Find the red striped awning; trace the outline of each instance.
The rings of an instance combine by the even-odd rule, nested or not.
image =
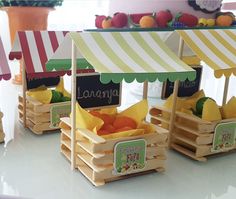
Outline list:
[[[52,76],[61,76],[65,74],[70,72],[69,71],[51,72],[46,72],[46,67],[45,65],[48,60],[54,53],[62,41],[63,41],[67,31],[20,31],[16,34],[16,38],[11,51],[9,55],[10,60],[16,59],[20,59],[23,57],[25,63],[26,73],[29,78],[36,78]]]
[[[5,80],[9,80],[11,78],[11,74],[8,63],[5,52],[4,47],[0,36],[0,80],[4,79]]]

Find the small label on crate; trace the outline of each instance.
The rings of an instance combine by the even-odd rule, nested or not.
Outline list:
[[[213,141],[213,146],[211,150],[213,152],[227,151],[233,149],[235,145],[236,133],[236,122],[229,122],[225,123],[221,123],[216,126]]]
[[[70,104],[66,103],[68,104],[62,104],[54,105],[51,107],[50,114],[50,128],[58,128],[60,122],[60,118],[64,117],[68,117],[71,112],[71,104],[69,103]]]
[[[132,173],[139,172],[145,168],[146,160],[146,141],[143,139],[137,139],[139,140],[135,140],[120,142],[115,145],[114,152],[114,169],[113,174],[116,175],[123,175]]]

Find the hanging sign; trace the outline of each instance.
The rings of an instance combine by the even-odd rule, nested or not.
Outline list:
[[[226,123],[221,123],[216,126],[213,141],[213,146],[211,150],[212,152],[216,152],[227,151],[232,149],[235,147],[236,131],[236,122],[228,122]]]
[[[145,168],[146,160],[146,141],[143,139],[137,139],[139,140],[135,140],[120,142],[115,145],[114,152],[114,169],[113,174],[116,175],[125,175],[131,173],[139,172]]]
[[[119,106],[121,101],[121,84],[119,83],[115,83],[111,82],[107,84],[102,84],[100,81],[100,75],[96,73],[92,74],[91,73],[87,74],[82,74],[77,76],[76,83],[76,98],[78,102],[82,108],[91,108]]]

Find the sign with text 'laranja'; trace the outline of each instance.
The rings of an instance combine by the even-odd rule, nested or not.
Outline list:
[[[84,74],[77,76],[76,83],[76,98],[78,102],[82,108],[93,109],[91,108],[112,107],[116,107],[120,105],[121,101],[121,84],[119,83],[115,83],[111,82],[107,84],[102,84],[100,81],[100,75],[96,73],[90,74],[92,73],[88,74]]]

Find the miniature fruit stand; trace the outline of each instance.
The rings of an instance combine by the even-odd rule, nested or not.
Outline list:
[[[68,70],[72,67],[72,112],[70,118],[62,118],[61,126],[61,152],[69,159],[72,169],[77,169],[82,173],[96,186],[104,185],[107,182],[129,177],[130,176],[152,171],[161,171],[165,170],[165,161],[166,157],[165,152],[167,144],[168,131],[164,129],[146,122],[145,118],[148,111],[147,99],[147,81],[152,82],[158,79],[162,82],[166,80],[175,81],[188,79],[193,80],[195,77],[195,71],[188,66],[177,57],[163,42],[159,37],[157,32],[86,32],[78,33],[72,32],[67,34],[65,39],[51,58],[46,65],[48,71],[57,70],[55,71]],[[76,66],[84,63],[87,61],[94,67],[95,71],[100,73],[100,81],[105,85],[111,82],[116,83],[120,83],[123,79],[127,82],[131,82],[136,79],[139,82],[144,82],[144,100],[121,112],[117,113],[116,117],[127,115],[137,121],[139,121],[139,128],[106,135],[99,135],[99,131],[104,123],[103,121],[100,126],[94,124],[99,122],[99,118],[91,116],[90,112],[80,107],[76,102],[76,94],[77,90],[76,79]],[[72,53],[71,64],[66,56],[61,57],[67,50],[66,43],[72,44]],[[120,167],[121,162],[126,164]],[[139,162],[142,158],[141,168]],[[65,65],[65,59],[69,62]],[[146,132],[140,134],[140,130]],[[88,125],[86,121],[91,121]]]
[[[188,45],[198,57],[214,70],[215,77],[218,78],[225,76],[225,84],[222,107],[218,107],[213,100],[205,101],[207,109],[203,110],[201,118],[193,114],[195,106],[197,110],[201,103],[199,100],[202,96],[202,100],[208,100],[200,91],[189,98],[181,99],[177,102],[179,107],[181,103],[186,105],[188,102],[193,105],[190,110],[185,108],[176,112],[172,117],[176,118],[171,121],[170,116],[171,111],[170,108],[157,106],[152,108],[150,111],[152,123],[170,128],[170,147],[198,161],[206,161],[208,156],[213,154],[230,151],[236,148],[236,136],[235,138],[236,129],[235,97],[232,97],[226,104],[228,89],[230,75],[236,75],[236,29],[212,29],[210,30],[179,30],[175,31],[180,35],[180,40]],[[200,102],[196,104],[196,99]],[[205,106],[202,101],[203,109]]]
[[[4,47],[0,36],[0,80],[4,79],[5,80],[9,80],[11,78],[11,74],[8,63],[5,52]],[[3,113],[0,110],[0,143],[4,142],[4,139],[5,135],[3,131],[3,127],[2,122]]]
[[[59,129],[58,125],[60,120],[61,115],[68,115],[70,112],[70,95],[64,88],[63,78],[60,80],[59,76],[69,72],[70,71],[54,72],[46,72],[45,64],[50,56],[53,54],[63,40],[67,32],[65,31],[21,31],[17,32],[14,44],[9,56],[10,60],[23,58],[24,62],[23,73],[23,95],[19,95],[19,104],[18,108],[20,121],[34,133],[37,134],[41,134]],[[28,86],[34,81],[41,81],[36,84],[40,88]],[[56,87],[56,90],[52,90],[47,87]],[[51,79],[47,77],[56,77]]]

